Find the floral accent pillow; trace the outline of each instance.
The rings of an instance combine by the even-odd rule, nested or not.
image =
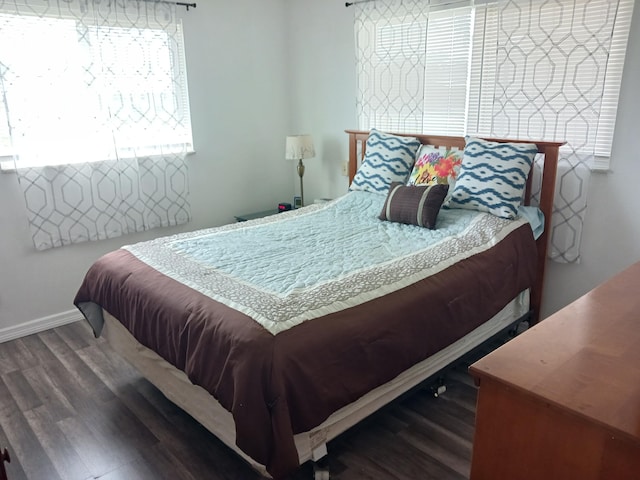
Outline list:
[[[458,175],[462,163],[463,153],[457,150],[449,150],[428,145],[422,145],[418,151],[416,156],[416,160],[409,178],[407,185],[429,185],[444,184],[453,185]]]

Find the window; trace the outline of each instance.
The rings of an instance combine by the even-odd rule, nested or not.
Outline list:
[[[438,8],[423,6],[439,2],[393,2],[375,1],[361,5],[356,21],[356,37],[358,64],[358,104],[361,129],[375,127],[394,131],[423,132],[447,135],[479,134],[551,140],[566,140],[582,159],[593,168],[608,168],[625,53],[633,5],[633,0],[575,0],[571,2],[546,2],[535,0],[529,2],[476,2],[474,7],[468,2],[445,2]]]
[[[182,31],[172,32],[148,19],[140,27],[120,26],[116,19],[99,19],[103,23],[88,26],[85,19],[5,13],[0,12],[0,157],[16,157],[19,166],[38,166],[107,160],[125,156],[149,156],[192,148],[190,117],[184,60]]]
[[[466,114],[468,98],[469,58],[471,53],[472,9],[466,8],[438,11],[429,14],[425,52],[426,60],[424,115],[423,127],[426,132],[432,132],[437,129],[444,133],[450,134],[466,131]]]
[[[360,127],[367,129],[373,127],[389,131],[420,132],[447,135],[462,135],[466,130],[468,115],[469,89],[474,11],[473,7],[447,8],[418,7],[430,2],[408,2],[405,9],[397,5],[398,11],[380,9],[388,15],[369,15],[355,28],[358,47]]]
[[[192,144],[183,48],[182,26],[176,15],[176,4],[160,0],[105,1],[101,0],[14,0],[0,3],[0,116],[0,156],[9,157],[0,167],[14,169],[23,195],[34,247],[38,250],[115,237],[158,227],[185,224],[191,217],[188,195],[188,167],[185,156]]]

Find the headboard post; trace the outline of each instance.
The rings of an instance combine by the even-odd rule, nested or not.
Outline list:
[[[543,283],[545,272],[547,257],[547,252],[549,241],[549,236],[552,226],[553,205],[554,201],[556,176],[559,157],[559,148],[564,143],[548,144],[537,143],[540,152],[544,154],[544,160],[539,203],[539,207],[544,215],[544,231],[537,240],[538,256],[537,276],[539,283],[536,288],[531,291],[531,304],[536,306],[534,324],[539,320],[544,283]]]
[[[358,145],[359,141],[356,134],[349,134],[349,158],[348,169],[349,185],[355,176],[358,166],[359,162],[357,161],[358,151]]]
[[[535,284],[531,287],[530,304],[533,313],[532,324],[538,323],[542,299],[547,252],[553,207],[557,166],[559,155],[559,149],[565,142],[553,142],[489,138],[481,137],[486,140],[500,142],[536,143],[539,153],[544,155],[542,179],[539,202],[538,206],[544,215],[544,233],[536,240],[537,250],[537,276]],[[349,137],[349,182],[351,183],[364,154],[366,141],[370,132],[355,130],[345,130]],[[463,150],[465,146],[465,137],[439,136],[408,133],[394,133],[395,135],[416,137],[423,144],[453,148]],[[532,191],[532,176],[534,169],[532,168],[526,186],[524,204],[529,205],[531,201]],[[360,154],[358,156],[358,143],[361,143]]]

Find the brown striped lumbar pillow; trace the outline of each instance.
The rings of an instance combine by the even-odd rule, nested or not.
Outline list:
[[[379,218],[383,220],[415,225],[431,229],[435,228],[437,216],[448,191],[449,186],[445,184],[432,185],[428,186],[407,186],[399,182],[395,182],[391,184],[386,200]]]

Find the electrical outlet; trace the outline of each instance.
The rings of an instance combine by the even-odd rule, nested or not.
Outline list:
[[[348,171],[348,161],[347,163],[346,161],[342,163],[341,168],[341,174],[344,176],[348,176],[349,172]]]

